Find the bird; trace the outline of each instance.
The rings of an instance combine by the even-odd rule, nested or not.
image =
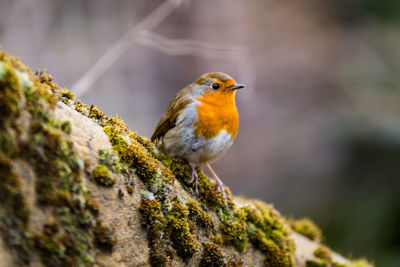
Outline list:
[[[222,193],[224,199],[225,207],[228,209],[226,193],[222,182],[210,165],[217,160],[231,147],[238,132],[239,124],[239,116],[235,101],[236,90],[246,87],[245,85],[237,83],[231,76],[221,72],[210,72],[201,76],[196,80],[178,92],[170,102],[166,111],[155,128],[151,140],[156,143],[157,149],[170,157],[182,159],[190,166],[192,178],[189,183],[195,183],[195,191],[198,196],[199,183],[196,168],[204,164],[215,180],[218,192]]]

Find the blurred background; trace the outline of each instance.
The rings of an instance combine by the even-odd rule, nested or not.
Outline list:
[[[232,148],[221,160],[214,164],[214,169],[235,194],[264,200],[275,205],[284,215],[298,218],[308,216],[322,227],[327,245],[347,256],[373,258],[377,266],[400,266],[400,30],[400,3],[396,0],[306,0],[302,1],[250,0],[155,1],[143,0],[0,0],[0,45],[8,52],[21,58],[23,62],[33,69],[47,69],[60,85],[71,89],[87,104],[94,104],[110,115],[118,114],[134,130],[148,138],[175,93],[205,72],[224,71],[248,86],[236,95],[241,120],[239,134]],[[98,76],[84,73],[94,67]]]

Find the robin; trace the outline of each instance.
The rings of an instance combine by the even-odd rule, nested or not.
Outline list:
[[[226,195],[222,182],[218,177],[211,167],[209,163],[214,162],[222,156],[232,144],[238,132],[239,120],[238,112],[235,103],[235,94],[237,89],[245,88],[244,85],[236,83],[234,79],[228,75],[220,72],[211,72],[203,75],[195,81],[177,93],[170,103],[165,113],[157,125],[151,138],[153,142],[157,141],[158,148],[164,153],[172,157],[180,158],[186,161],[191,168],[192,176],[190,183],[195,183],[195,190],[198,195],[198,175],[195,169],[203,163],[215,179],[218,191],[223,194],[225,205],[227,208]]]

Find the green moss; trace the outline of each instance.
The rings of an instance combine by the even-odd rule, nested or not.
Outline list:
[[[215,224],[213,220],[210,215],[209,216],[206,212],[202,211],[198,203],[198,202],[188,199],[187,201],[187,205],[189,212],[189,218],[193,221],[198,225],[204,227],[207,231],[211,232],[215,232],[216,231]]]
[[[177,251],[178,255],[184,259],[191,258],[197,251],[199,247],[199,244],[197,240],[194,235],[190,232],[190,228],[188,222],[184,219],[180,219],[172,217],[167,217],[170,234],[174,249]]]
[[[80,112],[83,115],[87,117],[88,117],[90,113],[90,109],[89,106],[88,106],[84,104],[78,100],[74,102],[74,104],[76,111]]]
[[[200,266],[205,267],[216,267],[225,266],[225,257],[219,245],[209,242],[207,242],[203,244],[204,251],[203,249],[203,253],[200,262]]]
[[[240,258],[236,257],[234,258],[229,260],[228,265],[230,267],[244,267],[246,266],[242,260]]]
[[[52,204],[56,206],[64,206],[71,207],[73,206],[71,196],[69,192],[68,191],[60,190],[55,190],[54,197],[53,199],[49,200],[49,202],[45,204]]]
[[[284,267],[285,266],[294,266],[294,260],[292,254],[287,251],[283,250],[271,239],[261,230],[256,228],[253,224],[249,224],[248,230],[251,243],[258,249],[262,251],[265,255],[265,262],[266,266],[276,267],[280,266]]]
[[[27,264],[35,252],[34,247],[40,251],[43,263],[48,266],[85,266],[93,264],[93,246],[96,242],[92,230],[96,221],[95,217],[99,214],[99,207],[93,204],[82,181],[83,161],[76,153],[72,142],[67,138],[70,131],[69,123],[56,121],[52,116],[53,110],[57,102],[57,98],[53,92],[60,92],[60,88],[54,83],[52,77],[42,72],[37,73],[37,77],[15,59],[0,51],[0,105],[5,104],[2,110],[0,128],[0,225],[4,239],[8,245],[19,253],[19,259]],[[13,172],[11,161],[15,158],[28,162],[34,167],[36,196],[39,203],[54,220],[45,224],[42,232],[29,233],[29,209],[21,189],[21,179]],[[23,110],[29,113],[30,123],[28,127],[19,123],[18,117]],[[25,136],[23,140],[18,140],[23,132]]]
[[[38,248],[41,252],[41,258],[45,265],[50,266],[61,266],[63,262],[63,258],[65,257],[65,247],[63,246],[58,242],[51,236],[44,234],[33,234],[32,239],[37,249]]]
[[[4,154],[0,153],[0,201],[3,205],[7,212],[11,213],[16,217],[12,220],[21,228],[26,228],[29,222],[30,211],[25,199],[21,191],[21,178],[19,177],[13,172],[10,159],[5,156]]]
[[[309,267],[328,267],[333,266],[333,264],[331,258],[331,251],[325,247],[323,246],[319,246],[321,247],[316,248],[313,253],[315,257],[315,259],[310,259],[306,261],[306,266]]]
[[[214,235],[211,237],[211,241],[216,244],[221,245],[223,244],[223,241],[221,237],[217,235]]]
[[[10,156],[14,153],[17,148],[17,137],[19,130],[15,124],[16,118],[20,115],[22,102],[22,88],[18,80],[17,74],[9,63],[5,62],[0,62],[0,108],[1,112],[0,117],[0,151]]]
[[[72,123],[71,125],[70,121],[64,121],[63,123],[62,121],[60,128],[61,126],[61,130],[68,134],[70,134],[72,131]]]
[[[43,232],[44,234],[49,236],[53,236],[59,232],[60,228],[60,224],[56,221],[52,221],[48,223],[45,223],[43,226]]]
[[[189,214],[189,210],[188,207],[185,206],[180,198],[176,197],[172,200],[172,206],[169,211],[168,214],[176,218],[183,218],[181,219],[187,218]]]
[[[16,73],[11,65],[4,62],[0,62],[0,108],[1,112],[0,119],[1,125],[4,125],[7,120],[11,122],[20,115],[21,107],[22,89],[19,81],[17,77]]]
[[[147,199],[143,198],[139,207],[139,211],[142,216],[142,226],[148,230],[148,235],[150,251],[150,261],[153,266],[166,266],[170,260],[170,258],[166,252],[166,250],[164,246],[165,242],[163,233],[164,233],[166,225],[166,220],[163,214],[161,209],[161,205],[159,201],[154,199]]]
[[[134,192],[134,187],[129,185],[130,186],[126,186],[126,190],[128,194],[132,195]]]
[[[104,130],[107,135],[109,135],[112,146],[118,153],[122,162],[126,163],[130,166],[135,168],[138,175],[147,186],[150,191],[154,192],[154,188],[151,187],[157,179],[161,179],[161,183],[172,183],[173,179],[173,175],[170,170],[155,159],[151,152],[150,152],[134,138],[136,134],[127,132],[127,128],[122,128],[115,126],[105,126]],[[157,193],[163,194],[161,187],[155,189],[161,191]]]
[[[110,187],[114,185],[115,183],[115,179],[112,174],[110,170],[105,166],[101,164],[99,164],[93,171],[93,176],[96,183],[98,184],[106,187]]]
[[[323,246],[321,246],[316,249],[315,249],[313,253],[315,257],[322,259],[329,259],[331,256],[331,251],[327,248]]]
[[[189,209],[180,199],[176,198],[166,205],[161,205],[160,201],[144,196],[144,197],[138,211],[142,212],[143,224],[148,230],[149,243],[151,250],[151,260],[154,265],[160,264],[164,266],[168,263],[170,259],[175,253],[181,258],[186,260],[192,257],[198,250],[200,245],[193,233],[196,229],[193,223],[188,219],[189,215]],[[167,249],[168,244],[172,244],[173,251]]]
[[[197,251],[200,246],[196,238],[192,233],[189,222],[188,222],[187,218],[189,214],[188,208],[184,205],[180,203],[175,200],[169,213],[166,218],[167,220],[168,229],[172,244],[176,251],[178,255],[184,259],[191,258]]]
[[[5,154],[11,157],[14,157],[17,151],[18,147],[17,134],[18,134],[17,129],[11,128],[0,124],[0,151],[1,151]],[[6,127],[4,128],[1,126],[5,126]]]
[[[242,252],[246,249],[248,242],[247,233],[246,228],[247,230],[246,215],[242,209],[237,209],[234,213],[233,217],[227,216],[223,216],[221,226],[220,228],[224,242],[225,244],[229,245],[233,245],[237,251]]]
[[[326,260],[316,259],[310,259],[312,260],[307,260],[306,263],[306,267],[329,267],[328,262],[327,264]]]
[[[289,220],[289,223],[293,230],[307,237],[312,240],[317,241],[321,241],[322,236],[322,232],[320,228],[313,222],[308,218],[301,218],[303,219],[295,220]]]
[[[30,72],[29,68],[22,64],[18,58],[11,56],[6,53],[2,50],[0,50],[0,61],[3,62],[4,62],[10,65],[14,68],[24,72]],[[1,79],[1,75],[0,77]]]
[[[100,120],[105,116],[104,113],[103,113],[97,108],[93,105],[91,105],[89,111],[89,118],[96,119],[96,120]]]
[[[97,244],[99,248],[107,250],[112,250],[113,246],[116,244],[117,240],[114,231],[113,231],[108,227],[104,225],[100,222],[98,221],[96,225],[93,229],[93,231],[95,238],[96,244]]]
[[[110,150],[99,150],[99,161],[110,169],[114,172],[117,173],[121,172],[125,172],[125,174],[129,174],[126,166],[125,166],[121,164],[118,156],[114,151]]]
[[[62,97],[64,97],[68,99],[73,100],[75,97],[75,95],[70,91],[66,89],[62,90],[61,98]]]
[[[332,257],[331,252],[328,248],[322,245],[315,249],[313,253],[315,257],[314,259],[310,259],[306,261],[306,266],[309,267],[344,267],[349,265],[343,264],[338,263],[334,261],[333,261]]]
[[[206,205],[208,209],[215,210],[213,211],[225,210],[225,204],[223,196],[221,192],[218,192],[216,185],[206,176],[204,174],[202,170],[197,170],[199,178],[199,196],[201,201]],[[176,178],[186,186],[193,194],[195,191],[195,183],[188,183],[192,179],[191,170],[187,163],[180,159],[171,158],[166,155],[162,153],[157,154],[153,151],[155,150],[151,148],[149,151],[154,154],[157,159],[159,160],[172,171]],[[233,207],[232,198],[231,194],[228,188],[225,188],[228,195],[228,199],[227,199],[229,207]]]
[[[368,267],[375,266],[366,259],[362,258],[363,259],[356,259],[351,261],[351,267]]]
[[[266,255],[265,261],[267,266],[294,266],[294,245],[289,236],[289,229],[287,229],[285,222],[278,212],[271,206],[259,201],[248,201],[241,199],[237,199],[237,201],[245,205],[242,208],[246,215],[247,225],[247,234],[251,243]]]
[[[225,210],[225,203],[223,198],[222,193],[218,192],[215,184],[206,176],[204,174],[202,170],[198,170],[199,182],[199,195],[201,200],[208,208],[212,210],[217,211],[221,209]],[[174,159],[169,157],[162,153],[156,154],[155,152],[155,157],[171,170],[177,179],[190,189],[193,194],[196,187],[194,183],[189,183],[192,177],[190,168],[186,162],[180,159]],[[228,198],[228,203],[232,208],[231,196],[229,190],[227,190]]]
[[[8,245],[14,248],[18,251],[20,259],[24,262],[29,261],[29,240],[26,235],[26,231],[29,223],[30,214],[30,210],[24,196],[21,191],[21,178],[16,175],[12,169],[11,162],[9,158],[0,152],[0,229],[5,240]]]

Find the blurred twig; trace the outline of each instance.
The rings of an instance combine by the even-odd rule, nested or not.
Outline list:
[[[248,50],[242,46],[224,46],[203,42],[198,40],[180,39],[170,39],[150,31],[160,23],[179,6],[185,1],[183,0],[167,0],[141,22],[134,26],[106,51],[97,61],[72,87],[73,91],[78,97],[88,92],[93,85],[103,73],[115,63],[117,59],[125,53],[134,42],[151,47],[166,54],[175,56],[188,54],[211,58],[224,58],[238,62],[241,68],[239,72],[242,74],[241,80],[245,80],[249,88],[253,88],[255,79],[249,59]],[[251,95],[250,89],[248,89],[247,96]]]
[[[245,80],[248,89],[246,89],[247,93],[246,96],[251,97],[255,82],[255,73],[252,66],[248,49],[243,46],[230,46],[213,44],[199,40],[183,39],[170,39],[156,33],[149,31],[141,31],[137,40],[139,44],[145,45],[153,48],[168,55],[178,56],[181,55],[194,55],[209,58],[216,58],[232,60],[237,62],[240,69],[238,73],[244,77],[239,77],[240,80]]]
[[[141,22],[134,26],[127,32],[104,53],[92,66],[72,87],[72,89],[77,96],[80,96],[87,92],[104,72],[112,66],[116,61],[119,58],[123,55],[136,40],[140,31],[147,30],[151,30],[159,24],[169,15],[185,1],[183,0],[167,0],[160,5],[160,6],[141,21]]]
[[[168,55],[174,55],[174,56],[191,54],[200,56],[205,57],[215,58],[217,56],[221,58],[230,58],[235,57],[240,54],[245,53],[246,49],[241,46],[224,46],[213,44],[208,43],[197,40],[185,39],[170,39],[163,36],[159,34],[149,31],[140,31],[140,36],[137,40],[138,43],[151,47],[164,53]]]

